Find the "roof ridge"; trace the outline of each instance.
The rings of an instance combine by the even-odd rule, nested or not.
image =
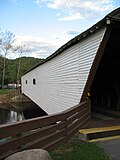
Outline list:
[[[63,45],[52,54],[49,56],[42,62],[34,67],[30,70],[28,70],[25,74],[37,67],[41,65],[46,62],[55,57],[68,48],[73,45],[76,44],[82,39],[88,36],[93,33],[100,28],[107,24],[107,19],[119,21],[120,19],[120,7],[114,10],[108,14],[102,19],[92,26],[86,30],[76,36]]]

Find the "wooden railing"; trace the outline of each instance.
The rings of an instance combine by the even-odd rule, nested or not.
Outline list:
[[[56,145],[57,145],[66,141],[76,132],[81,128],[85,126],[88,121],[90,120],[91,116],[90,102],[91,101],[87,100],[61,113],[48,116],[41,117],[14,123],[6,125],[1,125],[0,128],[0,159],[3,159],[8,156],[16,152],[27,149],[41,148],[46,149],[49,151],[56,147]]]

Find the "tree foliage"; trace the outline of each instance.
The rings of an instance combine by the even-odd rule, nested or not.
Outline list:
[[[13,59],[15,60],[10,59],[6,59],[6,65],[7,63],[6,67],[6,71],[5,82],[6,85],[10,83],[16,83],[17,79],[16,80],[17,76],[16,78],[17,72],[17,67],[16,65],[20,59],[21,62],[21,65],[19,75],[19,81],[21,78],[21,76],[25,74],[25,72],[37,65],[37,64],[42,62],[43,60],[44,62],[44,59],[40,59],[31,57],[20,57],[22,58]],[[0,70],[0,86],[1,84],[1,74],[2,70]],[[0,57],[0,62],[2,61],[2,57]]]
[[[18,59],[16,62],[16,81],[17,87],[19,85],[20,81],[20,74],[21,62],[21,58],[24,54],[24,56],[29,54],[30,52],[30,50],[28,46],[24,44],[21,43],[21,44],[15,46],[13,49],[14,52],[17,53],[19,58]]]
[[[18,43],[16,37],[15,39],[15,35],[11,32],[6,30],[5,32],[0,31],[0,86],[4,86],[6,84],[13,83],[17,84],[20,83],[21,76],[28,70],[32,68],[34,66],[42,61],[44,60],[42,59],[35,58],[29,57],[22,57],[24,56],[28,56],[28,55],[30,52],[29,48],[26,44],[20,43]],[[19,58],[12,60],[13,59],[8,59],[11,54],[13,58],[15,57],[19,57]]]
[[[2,67],[2,75],[1,73],[2,77],[2,86],[4,86],[6,73],[6,62],[8,61],[6,61],[9,54],[10,54],[13,42],[14,42],[15,35],[11,32],[6,30],[5,32],[1,32],[0,35],[0,54],[3,58],[2,61],[3,59],[3,63],[1,63]]]

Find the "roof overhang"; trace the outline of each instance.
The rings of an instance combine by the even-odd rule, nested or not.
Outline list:
[[[120,7],[116,9],[107,15],[101,20],[91,27],[77,36],[72,39],[62,46],[56,51],[48,57],[45,60],[34,67],[26,72],[25,74],[26,74],[32,70],[45,63],[53,58],[57,56],[67,49],[74,45],[78,43],[82,40],[86,38],[91,35],[102,27],[105,26],[109,26],[110,24],[119,23],[120,23]]]

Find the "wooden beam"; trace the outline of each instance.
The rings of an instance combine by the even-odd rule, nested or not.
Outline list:
[[[99,65],[102,57],[103,55],[107,44],[112,30],[112,25],[111,25],[107,27],[105,34],[98,50],[93,63],[88,77],[85,87],[83,93],[82,97],[80,102],[85,101],[87,98],[88,91],[89,91],[94,78]]]

